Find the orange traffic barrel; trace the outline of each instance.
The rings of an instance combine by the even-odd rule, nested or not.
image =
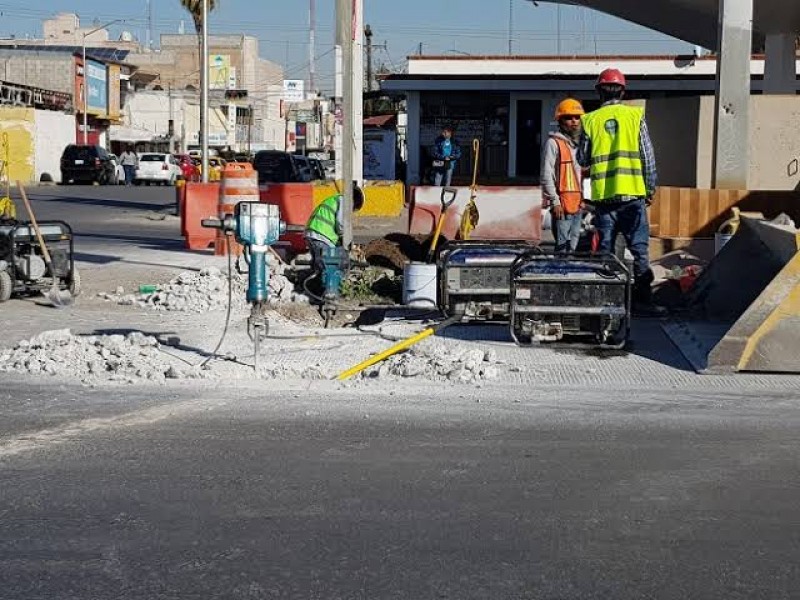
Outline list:
[[[219,195],[218,214],[220,219],[224,219],[226,215],[234,214],[236,205],[241,202],[259,202],[259,190],[257,173],[249,163],[228,163],[222,172]],[[226,255],[228,246],[225,233],[218,231],[215,243],[215,255],[222,256]],[[242,252],[242,247],[231,238],[231,248],[235,255],[239,256]]]

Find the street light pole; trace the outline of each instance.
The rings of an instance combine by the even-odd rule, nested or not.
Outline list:
[[[209,66],[208,61],[208,0],[202,0],[201,62],[201,112],[200,116],[201,122],[201,163],[202,183],[209,183],[209,158],[208,154],[209,146],[209,108],[208,73]]]
[[[88,145],[88,72],[86,56],[86,38],[96,32],[116,23],[124,22],[124,19],[115,19],[86,33],[82,34],[82,57],[83,79],[83,140],[83,145]]]

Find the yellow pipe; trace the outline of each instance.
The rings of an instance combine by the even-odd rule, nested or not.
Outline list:
[[[400,342],[386,350],[339,374],[335,380],[345,380],[382,361],[397,353],[407,349],[417,343],[433,335],[448,326],[460,320],[461,315],[451,317],[432,327],[430,327]]]

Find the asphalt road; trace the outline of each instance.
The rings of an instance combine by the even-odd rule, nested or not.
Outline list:
[[[318,598],[323,599],[517,599],[650,598],[793,599],[800,583],[800,464],[797,459],[799,411],[794,399],[698,393],[682,396],[654,391],[528,390],[515,403],[509,391],[474,391],[434,400],[423,390],[393,397],[343,390],[202,392],[126,391],[36,389],[12,382],[4,387],[1,398],[20,397],[0,447],[0,587],[4,599]],[[36,432],[28,430],[35,414],[55,403],[64,422]]]

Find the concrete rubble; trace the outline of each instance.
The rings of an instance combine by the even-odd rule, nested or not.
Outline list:
[[[74,334],[68,329],[46,331],[27,340],[22,340],[13,348],[0,351],[0,372],[24,373],[34,375],[41,374],[80,379],[87,382],[102,381],[132,382],[145,380],[161,382],[171,379],[197,379],[210,377],[210,373],[184,363],[164,352],[157,338],[135,331],[124,334],[79,336]]]
[[[471,384],[496,379],[500,376],[502,364],[498,359],[496,351],[470,347],[449,347],[443,344],[434,344],[413,347],[406,353],[393,356],[385,361],[362,372],[362,378],[371,379],[399,379],[416,378],[429,380]]]
[[[228,274],[215,267],[208,267],[197,272],[185,271],[176,276],[168,283],[156,286],[156,291],[149,293],[125,293],[124,288],[119,288],[113,293],[100,293],[99,296],[109,301],[122,305],[130,305],[153,310],[201,313],[226,309],[228,301]],[[272,265],[269,282],[271,300],[276,303],[299,302],[308,302],[305,296],[294,291],[294,284],[284,275],[284,265]],[[247,310],[246,294],[247,276],[234,272],[232,279],[233,288],[232,292],[233,310]]]

